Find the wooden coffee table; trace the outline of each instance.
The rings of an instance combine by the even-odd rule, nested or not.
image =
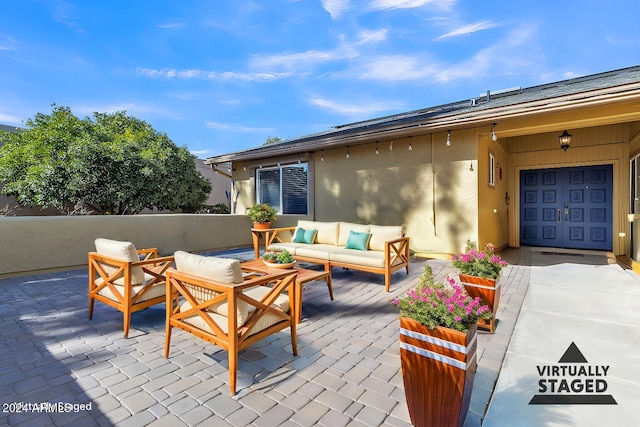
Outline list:
[[[296,293],[296,302],[298,309],[299,307],[298,314],[297,323],[300,323],[302,316],[302,301],[303,285],[309,282],[322,280],[326,281],[328,288],[330,299],[333,300],[332,284],[331,277],[331,271],[322,271],[310,270],[299,267],[294,267],[290,270],[297,270],[296,285],[299,289]],[[265,265],[262,259],[257,259],[249,261],[243,262],[241,264],[242,269],[259,273],[280,272],[283,270],[282,269],[274,268],[270,268]]]

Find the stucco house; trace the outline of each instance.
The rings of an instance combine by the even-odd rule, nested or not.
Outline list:
[[[640,66],[627,68],[538,86],[482,93],[459,102],[338,126],[316,134],[209,158],[205,162],[213,167],[224,162],[232,162],[232,177],[240,191],[235,212],[240,214],[257,202],[267,202],[277,207],[283,221],[309,217],[321,221],[339,220],[364,223],[404,225],[414,251],[432,253],[455,253],[462,250],[467,238],[483,245],[490,241],[498,247],[528,245],[548,247],[605,250],[637,259],[640,240],[635,213],[640,214]]]

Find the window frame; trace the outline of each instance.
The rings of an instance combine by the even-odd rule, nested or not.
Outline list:
[[[279,173],[278,193],[279,197],[278,205],[276,209],[279,215],[285,215],[289,214],[294,215],[309,215],[310,209],[310,170],[309,163],[305,162],[300,162],[298,163],[294,163],[281,165],[269,166],[256,169],[256,203],[269,203],[266,201],[262,200],[262,191],[261,193],[262,180],[261,176],[262,172],[277,170]],[[283,181],[285,177],[284,169],[288,169],[291,168],[298,168],[303,169],[306,175],[305,192],[306,201],[305,202],[305,213],[298,213],[284,212],[285,204],[285,196],[283,190]]]

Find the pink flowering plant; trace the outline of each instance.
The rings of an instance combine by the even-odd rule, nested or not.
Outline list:
[[[490,319],[492,314],[487,305],[481,305],[481,298],[473,298],[467,294],[463,287],[447,276],[447,284],[434,281],[432,269],[426,265],[425,272],[421,276],[416,288],[408,291],[405,295],[392,299],[391,304],[400,307],[400,315],[414,320],[426,326],[430,329],[435,329],[438,325],[466,333],[473,324],[477,323],[478,319]]]
[[[501,270],[508,264],[494,253],[495,249],[494,244],[488,243],[483,250],[479,250],[474,242],[467,241],[465,252],[459,255],[454,255],[452,259],[452,265],[456,268],[460,270],[460,273],[473,276],[496,279]]]

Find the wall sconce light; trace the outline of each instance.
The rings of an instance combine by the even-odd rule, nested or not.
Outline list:
[[[246,162],[243,166],[243,170],[246,171],[247,169]]]
[[[497,135],[495,130],[496,126],[496,123],[494,123],[492,129],[491,133],[491,137],[492,141],[497,141]]]
[[[321,154],[321,155],[320,159],[323,163],[325,159],[324,158],[324,149],[323,151],[322,149]]]
[[[635,221],[636,215],[634,213],[631,213],[627,214],[627,220],[629,223],[633,223]]]
[[[350,148],[348,145],[347,150],[347,152],[345,157],[348,159],[350,158]]]
[[[446,146],[451,146],[451,142],[450,137],[451,131],[449,130],[447,134]]]
[[[412,141],[411,143],[412,139],[412,136],[409,137],[410,144],[409,142],[408,150],[411,151],[413,150]]]
[[[571,133],[570,135],[565,129],[562,134],[558,137],[559,143],[561,148],[566,152],[570,145],[572,137]]]
[[[376,146],[375,151],[376,155],[379,155],[380,153],[378,147],[378,141],[376,141]]]

